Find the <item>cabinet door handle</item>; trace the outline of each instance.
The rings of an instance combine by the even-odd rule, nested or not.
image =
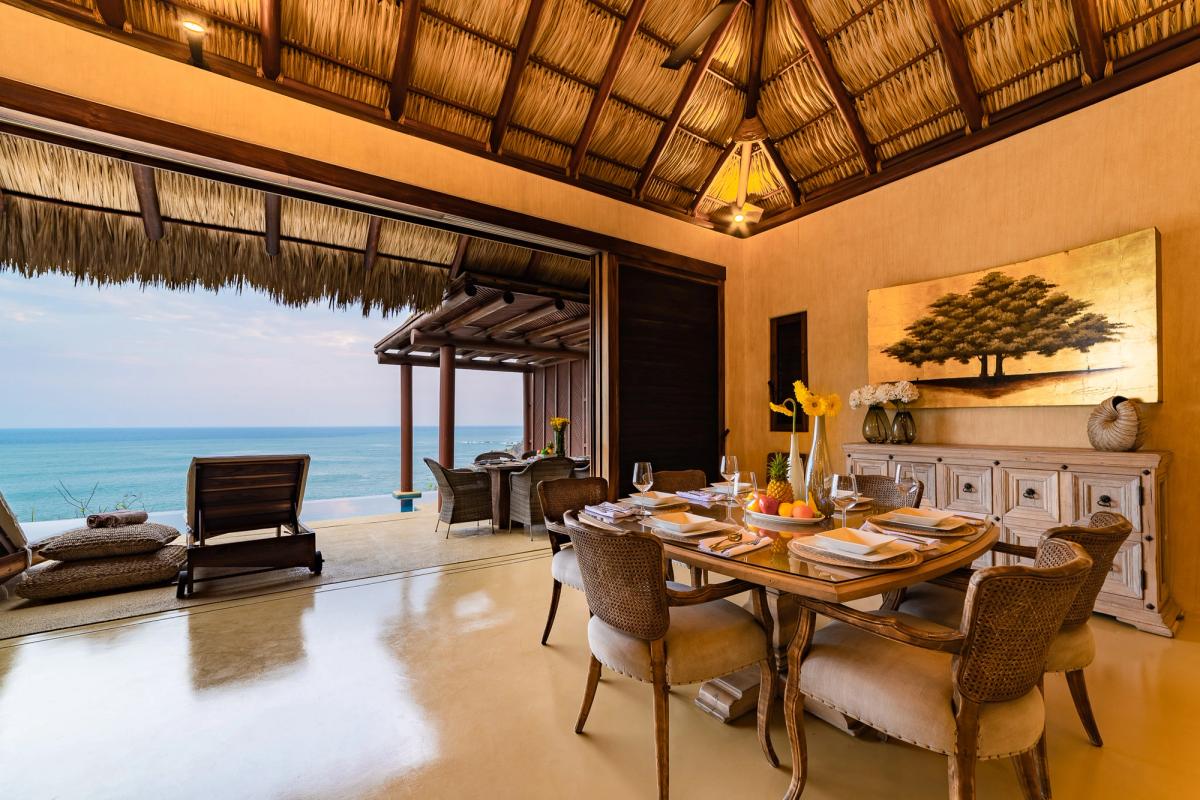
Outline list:
[[[963,484],[962,489],[963,493],[975,493],[976,490],[972,483],[968,482]]]
[[[1097,504],[1104,507],[1112,507],[1113,503],[1111,497],[1107,495],[1102,495],[1097,499]]]
[[[1037,497],[1037,492],[1031,487],[1023,491],[1023,496],[1026,498],[1032,499]]]

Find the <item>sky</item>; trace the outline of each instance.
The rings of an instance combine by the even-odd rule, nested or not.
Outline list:
[[[361,309],[335,311],[320,303],[299,309],[280,306],[256,291],[184,292],[133,285],[98,287],[74,283],[71,278],[49,275],[30,279],[0,271],[0,361],[6,379],[0,392],[0,428],[66,427],[319,426],[398,426],[400,368],[377,364],[372,345],[401,323],[408,315],[362,317]],[[458,370],[456,425],[521,425],[522,386],[519,374]],[[414,369],[414,425],[437,425],[438,370]]]

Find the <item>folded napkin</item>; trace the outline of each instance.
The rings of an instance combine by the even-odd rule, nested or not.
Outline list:
[[[705,490],[688,490],[675,493],[680,497],[690,502],[706,506],[722,500],[724,496],[717,493]]]
[[[596,517],[586,512],[579,515],[579,520],[589,525],[605,530],[615,532],[624,532],[622,529],[599,517]]]
[[[908,540],[919,544],[918,550],[923,551],[937,549],[944,540],[939,538],[923,536],[906,530],[899,530],[878,525],[868,521],[861,526],[862,530],[896,537],[902,540]]]
[[[591,515],[602,519],[606,521],[611,522],[633,516],[635,512],[630,508],[611,502],[605,502],[598,505],[586,505],[584,510]]]
[[[760,536],[756,539],[747,539],[735,546],[717,551],[710,549],[716,545],[727,540],[728,536],[719,536],[702,540],[699,544],[699,549],[706,552],[725,557],[730,557],[755,550],[770,545],[773,540],[768,536]]]
[[[89,515],[86,522],[88,528],[111,528],[141,524],[147,521],[148,515],[146,511],[122,510]]]

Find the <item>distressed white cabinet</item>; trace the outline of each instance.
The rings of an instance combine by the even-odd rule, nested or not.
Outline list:
[[[1172,637],[1183,616],[1166,583],[1167,545],[1165,494],[1170,453],[1159,451],[1112,453],[1088,449],[920,444],[911,445],[865,444],[843,445],[848,468],[858,474],[914,474],[926,484],[923,504],[948,509],[967,516],[990,519],[1000,526],[1003,541],[1035,546],[1050,527],[1086,522],[1093,513],[1107,509],[1129,518],[1135,529],[1118,554],[1095,609],[1153,633]],[[1015,557],[994,553],[976,564],[1016,563]]]

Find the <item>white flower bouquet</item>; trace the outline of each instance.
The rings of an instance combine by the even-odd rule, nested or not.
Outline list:
[[[887,403],[906,404],[914,402],[919,398],[919,392],[913,383],[906,380],[894,383],[867,384],[852,391],[849,396],[849,404],[851,408],[882,406]]]

